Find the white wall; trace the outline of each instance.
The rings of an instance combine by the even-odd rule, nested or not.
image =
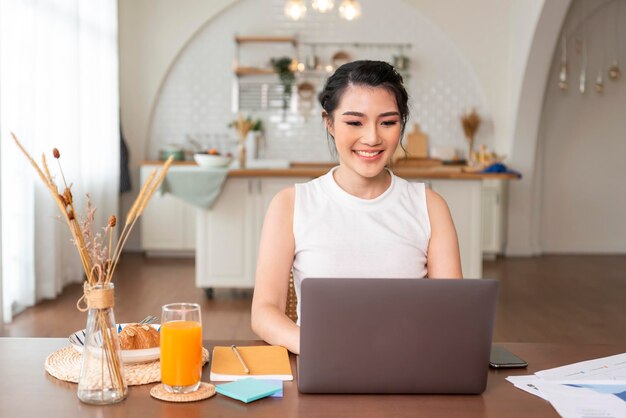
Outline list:
[[[428,136],[432,147],[453,147],[464,153],[467,147],[458,116],[473,106],[489,121],[491,116],[481,87],[468,64],[444,33],[421,15],[417,9],[400,0],[389,0],[384,3],[374,0],[360,0],[364,11],[360,19],[348,23],[336,14],[309,13],[301,22],[294,22],[283,14],[284,0],[247,0],[239,2],[206,24],[182,50],[173,64],[156,99],[147,148],[147,156],[157,159],[159,150],[169,143],[189,146],[185,139],[192,136],[199,142],[206,141],[206,148],[217,148],[222,152],[235,152],[236,133],[226,125],[233,117],[231,99],[234,83],[243,86],[252,83],[278,83],[276,75],[235,78],[231,66],[236,54],[244,65],[267,67],[270,57],[296,54],[301,62],[314,51],[306,42],[344,42],[344,45],[316,46],[315,52],[323,66],[332,64],[331,56],[339,50],[346,51],[354,59],[377,59],[393,62],[393,55],[406,54],[410,60],[409,71],[404,73],[405,83],[409,96],[411,113],[410,124],[417,122]],[[332,161],[321,117],[321,108],[315,99],[313,108],[304,114],[301,110],[284,113],[281,109],[243,111],[263,119],[267,138],[266,156],[297,162]],[[296,51],[290,44],[242,44],[236,53],[234,34],[287,36],[296,34],[300,42]],[[296,84],[305,81],[313,83],[319,92],[329,73],[297,74]],[[492,124],[487,124],[480,129],[477,141],[493,147]],[[411,48],[369,46],[355,47],[356,42],[378,44],[410,44]],[[381,29],[393,26],[398,28],[392,32]],[[260,9],[269,11],[260,16],[255,12]],[[224,144],[223,136],[230,137],[230,144]],[[393,14],[384,13],[390,8],[394,10]]]
[[[626,68],[622,68],[622,78],[618,81],[608,80],[606,69],[613,58],[615,38],[614,32],[615,2],[583,3],[579,0],[573,3],[564,26],[568,41],[569,91],[563,92],[557,86],[560,58],[560,47],[555,51],[546,93],[539,139],[543,174],[541,180],[541,244],[544,252],[603,252],[626,252],[626,189],[623,172],[626,149],[626,82],[624,75]],[[583,95],[578,92],[578,79],[581,69],[581,57],[574,50],[575,38],[582,39],[582,27],[577,26],[583,5],[588,8],[583,12],[592,14],[586,23],[588,59],[587,92]],[[619,61],[626,64],[626,44],[623,40],[626,33],[626,2],[622,2],[620,13],[622,47],[619,53]],[[603,72],[605,88],[601,95],[593,89],[599,69]]]
[[[521,63],[525,62],[524,51],[528,50],[539,10],[546,0],[452,0],[441,2],[426,0],[403,0],[410,5],[416,7],[423,16],[440,27],[467,60],[486,96],[487,107],[492,115],[486,123],[492,124],[497,152],[506,153],[511,150],[516,111],[510,105],[517,103],[521,82]],[[181,49],[189,39],[201,26],[227,7],[234,4],[235,0],[187,0],[183,2],[172,0],[135,0],[119,2],[120,76],[122,123],[129,144],[131,155],[131,170],[136,190],[138,180],[139,162],[144,159],[150,124],[156,97],[170,66]],[[122,203],[123,210],[128,207],[133,196],[124,196]],[[128,243],[127,248],[137,248],[138,239],[135,231],[133,242]]]
[[[140,162],[146,159],[145,151],[149,127],[156,96],[170,66],[181,49],[193,34],[209,19],[233,3],[233,0],[186,0],[182,2],[174,0],[118,0],[119,21],[120,91],[121,119],[123,131],[129,146],[131,175],[133,187],[132,191],[122,196],[120,213],[126,214],[138,192]],[[130,237],[126,245],[127,250],[139,249],[138,227]]]

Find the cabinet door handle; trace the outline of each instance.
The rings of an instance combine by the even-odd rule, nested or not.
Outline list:
[[[257,191],[259,195],[262,194],[262,182],[261,180],[257,180]]]
[[[248,193],[250,196],[253,192],[253,188],[252,184],[253,180],[248,180]]]

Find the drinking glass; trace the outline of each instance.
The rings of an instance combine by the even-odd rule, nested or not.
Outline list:
[[[172,393],[188,393],[197,390],[200,385],[202,369],[202,330],[200,305],[190,303],[175,303],[162,306],[160,337],[160,356],[161,380],[166,390]]]

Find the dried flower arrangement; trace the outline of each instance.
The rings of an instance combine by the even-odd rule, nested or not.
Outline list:
[[[475,135],[480,125],[481,121],[480,117],[477,113],[475,109],[472,109],[470,113],[464,114],[461,117],[461,122],[463,129],[465,135],[468,142],[469,147],[468,158],[468,162],[471,162],[475,160],[474,143]]]
[[[118,222],[114,215],[110,216],[108,224],[103,229],[103,234],[93,232],[94,215],[97,208],[92,206],[90,197],[87,193],[86,215],[83,219],[77,216],[71,189],[72,185],[67,183],[60,162],[61,155],[58,149],[53,148],[53,156],[57,161],[63,184],[61,193],[50,171],[45,154],[42,154],[41,167],[28,153],[13,132],[12,137],[19,148],[29,161],[51,194],[69,228],[86,276],[83,295],[77,303],[77,308],[83,312],[90,308],[98,309],[96,322],[100,324],[104,357],[102,361],[106,361],[109,374],[107,378],[114,388],[125,388],[120,357],[114,354],[117,350],[114,346],[113,334],[107,330],[107,319],[104,312],[106,308],[113,308],[113,291],[111,281],[120,258],[122,250],[134,225],[142,214],[151,198],[162,182],[173,160],[172,155],[164,164],[159,174],[156,168],[146,180],[126,217],[125,223],[114,248],[113,244],[113,231]],[[104,242],[108,234],[108,246]],[[111,287],[105,291],[106,284]]]
[[[255,126],[263,122],[257,121],[253,121],[251,117],[244,118],[243,113],[238,113],[237,119],[233,120],[228,126],[234,128],[237,132],[239,136],[239,140],[240,144],[245,142],[248,132],[255,130]]]
[[[234,127],[237,132],[239,136],[238,153],[238,159],[240,168],[244,168],[246,160],[246,147],[245,145],[247,136],[250,131],[253,131],[260,121],[254,121],[249,117],[245,119],[240,111],[236,120],[232,121],[228,126],[230,127]]]

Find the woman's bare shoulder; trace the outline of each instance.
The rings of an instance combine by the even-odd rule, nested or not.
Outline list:
[[[268,210],[268,214],[272,214],[281,217],[287,216],[292,217],[294,208],[295,196],[295,186],[292,185],[283,189],[276,194],[271,201]]]
[[[430,213],[431,208],[436,211],[444,208],[447,210],[448,208],[444,198],[436,192],[431,189],[427,187],[426,190],[426,201]]]
[[[289,207],[293,208],[295,200],[295,184],[285,188],[278,192],[274,197],[272,201],[276,203],[276,205]]]

